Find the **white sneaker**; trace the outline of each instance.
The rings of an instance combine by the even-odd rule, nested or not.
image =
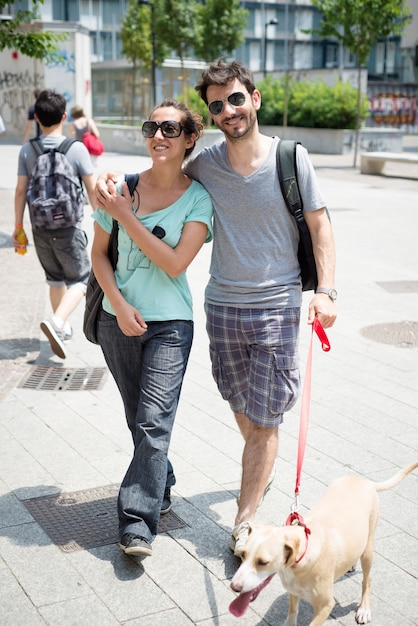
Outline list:
[[[59,358],[65,359],[67,355],[64,344],[64,333],[63,329],[59,329],[50,318],[41,322],[40,327],[42,331],[48,339],[52,350]]]
[[[238,525],[233,529],[230,541],[230,548],[236,557],[241,557],[242,553],[244,549],[248,538],[250,521],[249,520],[245,520]]]
[[[71,340],[74,334],[74,330],[73,329],[69,324],[68,327],[65,327],[64,325],[64,341],[67,342]]]

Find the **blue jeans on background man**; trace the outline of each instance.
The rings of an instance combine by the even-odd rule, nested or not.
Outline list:
[[[175,485],[175,477],[167,457],[173,425],[193,338],[193,322],[181,320],[158,322],[147,322],[148,330],[143,336],[129,337],[123,334],[118,325],[115,317],[102,310],[99,316],[98,337],[105,359],[120,391],[124,405],[127,423],[132,435],[134,446],[134,455],[121,485],[118,499],[119,531],[120,537],[129,532],[152,541],[158,532],[158,524],[165,487]]]

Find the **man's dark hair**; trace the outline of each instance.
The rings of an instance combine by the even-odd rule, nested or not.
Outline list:
[[[66,110],[66,100],[62,95],[50,90],[43,90],[39,95],[35,103],[35,113],[37,116],[41,125],[46,127],[50,127],[59,124],[62,120],[62,118]]]
[[[207,69],[202,72],[201,78],[195,88],[204,102],[208,105],[207,92],[208,87],[212,85],[225,85],[237,79],[245,86],[249,94],[253,94],[255,87],[254,76],[250,69],[242,65],[239,61],[225,62],[221,59],[211,64]]]

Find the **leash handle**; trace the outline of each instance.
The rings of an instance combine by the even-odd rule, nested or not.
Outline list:
[[[326,334],[318,318],[316,317],[315,316],[312,326],[312,331],[315,331],[321,343],[322,350],[326,352],[330,351],[331,347],[330,343]]]
[[[312,330],[303,389],[301,407],[299,431],[298,450],[297,467],[295,493],[296,499],[296,505],[295,510],[296,512],[299,504],[299,495],[300,479],[304,456],[306,445],[310,406],[312,370],[312,361],[313,337],[315,332],[321,343],[322,349],[326,352],[330,352],[331,346],[327,336],[319,320],[316,316],[312,325]]]

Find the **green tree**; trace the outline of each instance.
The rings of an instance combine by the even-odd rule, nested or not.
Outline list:
[[[197,2],[188,0],[164,0],[164,15],[171,17],[165,21],[164,30],[161,34],[165,42],[177,55],[180,60],[183,85],[183,96],[186,92],[186,78],[184,70],[184,59],[188,56],[190,57],[196,41],[200,40],[202,27],[199,17],[199,6]]]
[[[121,25],[120,37],[122,44],[122,54],[133,63],[133,74],[131,88],[131,97],[130,116],[134,117],[138,69],[143,68],[147,70],[151,69],[154,54],[155,66],[161,66],[167,56],[169,51],[163,36],[158,36],[158,32],[162,32],[162,21],[160,16],[163,15],[163,0],[154,0],[140,4],[135,0],[129,0],[126,13]],[[141,111],[141,116],[145,115],[145,111]]]
[[[361,69],[365,64],[372,49],[379,39],[385,39],[391,34],[401,34],[407,23],[411,18],[410,11],[403,0],[312,0],[312,4],[322,12],[323,16],[319,26],[314,32],[322,37],[332,37],[339,41],[351,52],[356,55],[358,64],[358,88],[357,115],[354,157],[354,168],[356,165],[360,125],[361,77]]]
[[[195,54],[197,57],[209,62],[213,61],[222,56],[230,54],[244,41],[244,30],[248,18],[249,12],[241,6],[240,0],[208,0],[204,3],[199,4],[200,20],[202,27],[201,37],[196,40],[194,47]]]
[[[0,51],[7,49],[12,49],[20,52],[32,58],[43,59],[49,60],[56,57],[59,42],[66,39],[66,33],[55,33],[51,31],[37,30],[30,30],[30,24],[35,21],[40,19],[39,12],[39,5],[43,4],[43,0],[33,0],[31,10],[18,10],[12,17],[12,19],[5,19],[5,15],[0,21]],[[13,4],[5,0],[0,0],[0,10]]]

